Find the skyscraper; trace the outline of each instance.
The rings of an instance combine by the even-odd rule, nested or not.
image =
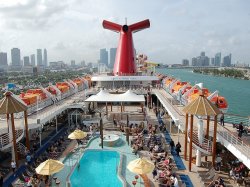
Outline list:
[[[221,64],[221,53],[220,52],[216,54],[215,53],[215,57],[214,64],[216,66],[220,66]]]
[[[16,48],[12,48],[14,49],[11,49],[11,56],[12,62],[12,66],[19,67],[21,67],[21,60],[20,53],[20,49]]]
[[[232,66],[231,65],[231,54],[228,55],[223,58],[223,66],[228,67]]]
[[[24,66],[30,66],[30,63],[29,56],[24,56],[23,58]]]
[[[210,64],[211,66],[215,66],[215,58],[211,57],[213,58],[210,58]]]
[[[205,52],[201,52],[201,55],[197,57],[197,66],[209,66],[209,59],[205,54]]]
[[[8,65],[7,58],[7,53],[1,52],[0,53],[0,66],[7,66]]]
[[[71,60],[71,65],[73,68],[76,64],[75,65],[75,60]]]
[[[108,68],[108,51],[105,49],[100,49],[100,63],[105,64]]]
[[[183,59],[182,61],[182,65],[185,66],[189,66],[189,60],[187,59]]]
[[[86,65],[84,60],[81,61],[81,66],[85,66]]]
[[[42,54],[42,50],[41,49],[37,49],[37,66],[43,66]]]
[[[37,64],[34,62],[36,62],[35,58],[35,54],[32,54],[30,57],[31,61],[31,65],[34,66]]]
[[[111,68],[113,68],[115,61],[117,48],[110,48],[110,57],[109,55],[110,59],[109,66]]]
[[[195,57],[193,57],[192,60],[192,66],[198,66],[197,62],[197,58]]]
[[[47,51],[48,50],[44,49],[44,60],[43,64],[46,68],[48,64],[47,54]]]

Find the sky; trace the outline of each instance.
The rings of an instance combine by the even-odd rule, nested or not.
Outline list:
[[[83,60],[96,63],[99,58],[99,51],[102,47],[107,49],[118,46],[119,34],[102,28],[102,22],[104,19],[124,25],[126,17],[128,25],[142,20],[149,19],[151,24],[150,28],[138,32],[133,35],[134,45],[138,53],[142,53],[147,55],[150,61],[166,64],[180,63],[185,58],[189,59],[199,55],[201,51],[205,51],[208,57],[213,57],[217,52],[221,52],[223,57],[231,52],[233,63],[237,61],[245,63],[250,63],[250,1],[246,0],[125,0],[32,0],[0,0],[0,52],[8,52],[8,61],[11,62],[10,53],[11,48],[17,47],[21,49],[21,57],[34,54],[38,48],[47,49],[49,61],[57,61],[62,60],[68,63],[72,60],[76,60],[77,63]]]

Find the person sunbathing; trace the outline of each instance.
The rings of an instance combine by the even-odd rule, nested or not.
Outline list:
[[[152,153],[150,157],[151,160],[156,160],[154,161],[160,162],[162,158],[162,153]]]
[[[170,162],[170,159],[168,158],[169,159],[165,159],[165,160],[158,163],[158,165],[157,165],[159,169],[163,170],[164,169],[168,166],[169,166]]]
[[[156,144],[153,149],[154,152],[157,153],[159,152],[159,145]]]
[[[135,153],[136,156],[139,149],[138,145],[137,144],[133,144],[132,148],[132,152]]]
[[[166,177],[170,177],[172,174],[172,173],[171,169],[167,168],[169,169],[164,169],[163,172],[164,173]]]

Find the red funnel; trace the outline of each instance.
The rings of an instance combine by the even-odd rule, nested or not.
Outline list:
[[[122,26],[118,24],[104,20],[103,23],[103,28],[108,29],[116,32],[120,32],[120,37],[118,47],[117,49],[115,62],[113,70],[114,75],[132,75],[136,73],[136,67],[135,60],[136,60],[134,47],[133,42],[132,33],[135,32],[139,31],[143,29],[148,28],[150,27],[150,23],[148,19],[143,21],[127,26],[129,25],[124,25]]]

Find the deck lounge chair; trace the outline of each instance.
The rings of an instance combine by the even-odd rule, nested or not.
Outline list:
[[[212,168],[210,168],[210,170],[206,172],[198,173],[200,178],[202,179],[203,178],[208,178],[206,177],[211,176],[211,179],[215,174],[215,170],[212,166]]]

